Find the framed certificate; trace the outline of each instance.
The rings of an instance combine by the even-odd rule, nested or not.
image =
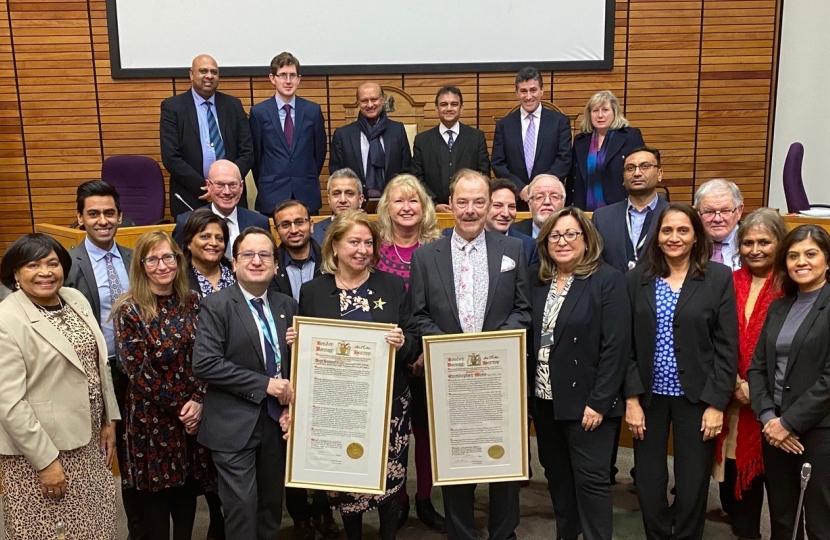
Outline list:
[[[386,483],[390,417],[392,401],[395,349],[387,344],[384,337],[396,325],[303,317],[293,318],[297,334],[292,353],[291,379],[295,394],[295,402],[290,409],[292,420],[287,448],[286,486],[303,488],[376,494],[384,494]]]
[[[503,331],[433,336],[423,336],[433,480],[435,485],[444,485],[523,480],[528,480],[528,441],[526,375],[526,330]]]

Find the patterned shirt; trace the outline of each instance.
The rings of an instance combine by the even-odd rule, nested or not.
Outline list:
[[[467,289],[472,286],[474,312],[468,315],[473,318],[466,323],[461,319],[462,330],[466,325],[472,327],[476,333],[482,331],[489,286],[489,277],[487,251],[484,230],[471,242],[466,241],[453,231],[451,239],[452,251],[451,249],[454,281],[457,305],[461,306],[463,297],[471,292]],[[473,273],[472,283],[463,283],[461,279],[461,269],[465,261],[465,247],[471,243],[472,250],[469,255]],[[464,315],[459,312],[459,319]]]
[[[566,297],[573,282],[573,276],[566,281],[561,293],[557,294],[556,289],[556,279],[553,280],[547,297],[543,315],[542,328],[542,334],[552,333],[554,329],[557,318]],[[552,346],[540,347],[537,359],[537,364],[535,382],[535,397],[543,399],[552,400],[552,390],[550,382],[550,375],[549,356]]]
[[[235,283],[235,278],[231,269],[223,264],[220,264],[221,274],[215,290],[210,281],[202,275],[198,269],[194,266],[191,266],[193,272],[197,279],[199,287],[199,292],[202,297],[207,296],[215,292],[223,289]]]
[[[655,350],[653,377],[653,393],[668,396],[684,396],[683,391],[679,381],[677,363],[674,351],[673,320],[676,306],[681,290],[674,292],[666,281],[659,277],[655,284],[656,289],[657,335]]]

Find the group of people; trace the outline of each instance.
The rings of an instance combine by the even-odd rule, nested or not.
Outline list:
[[[796,537],[828,538],[830,509],[830,289],[830,235],[810,224],[788,231],[778,212],[761,208],[742,219],[743,199],[736,184],[717,178],[698,187],[693,206],[661,199],[662,159],[625,120],[612,93],[601,92],[592,98],[573,146],[567,118],[540,106],[542,81],[531,67],[516,78],[521,108],[497,124],[492,163],[474,129],[459,124],[461,93],[444,88],[435,96],[442,127],[417,136],[413,161],[405,135],[385,115],[379,86],[369,83],[357,89],[361,117],[334,134],[326,193],[333,217],[313,223],[321,202],[317,180],[326,146],[319,107],[296,97],[300,64],[286,52],[271,63],[276,97],[233,119],[236,101],[215,91],[219,70],[208,56],[193,60],[193,90],[162,104],[162,143],[173,196],[179,203],[173,235],[159,230],[142,235],[132,251],[114,242],[123,217],[118,192],[102,181],[85,182],[77,190],[77,218],[87,237],[70,252],[46,234],[26,234],[8,248],[0,264],[0,281],[15,291],[0,304],[0,462],[6,535],[11,540],[53,538],[58,521],[71,538],[115,539],[116,486],[108,468],[117,453],[123,502],[131,540],[170,538],[191,538],[198,495],[205,494],[210,510],[209,538],[274,539],[280,531],[283,501],[294,522],[294,538],[336,538],[341,532],[332,510],[338,510],[347,539],[362,538],[362,514],[377,508],[382,539],[392,539],[410,514],[406,475],[416,475],[415,509],[421,522],[455,540],[475,540],[474,484],[442,486],[444,516],[431,504],[432,474],[421,336],[527,329],[528,400],[556,520],[557,539],[607,540],[613,537],[612,488],[620,429],[629,429],[634,442],[636,488],[647,539],[702,539],[710,476],[721,482],[721,502],[737,538],[759,539],[765,486],[774,540]],[[396,350],[386,492],[381,495],[284,489],[286,440],[294,394],[290,373],[294,315],[396,324],[385,340]],[[515,539],[520,517],[520,482],[489,483],[489,539]],[[244,209],[244,175],[252,167],[258,183],[257,212]],[[801,522],[796,524],[801,464],[813,464]],[[303,149],[318,158],[286,173],[279,156]],[[669,502],[668,439],[674,442],[674,500]],[[197,152],[187,151],[174,139],[201,133]],[[367,197],[379,197],[376,221],[361,210]],[[455,225],[442,231],[435,213],[451,211]],[[415,471],[408,470],[410,434],[414,435]],[[523,202],[533,217],[514,222]],[[196,155],[198,166],[182,165]]]

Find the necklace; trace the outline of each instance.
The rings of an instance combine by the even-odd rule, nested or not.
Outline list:
[[[62,299],[58,296],[59,303],[57,309],[54,310],[55,306],[45,306],[35,302],[32,302],[36,307],[42,311],[46,312],[51,311],[59,311],[63,309],[64,305]]]
[[[393,242],[393,247],[397,257],[402,263],[406,265],[410,265],[411,263],[411,257],[410,255],[410,260],[405,260],[399,253],[397,245]],[[421,244],[417,243],[416,247],[420,245]]]
[[[365,277],[361,277],[359,281],[356,285],[352,286],[348,284],[339,276],[336,277],[336,282],[339,282],[343,289],[351,290],[353,291],[357,289],[369,278],[368,273]]]

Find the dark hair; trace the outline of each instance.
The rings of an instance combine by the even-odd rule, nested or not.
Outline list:
[[[76,196],[76,205],[78,214],[82,214],[85,207],[85,202],[88,197],[97,196],[109,196],[113,198],[117,210],[119,214],[122,212],[119,193],[113,186],[102,180],[92,180],[81,184],[77,189]]]
[[[298,76],[300,73],[300,64],[297,58],[288,52],[282,52],[273,58],[270,64],[270,72],[272,75],[276,75],[279,69],[285,66],[295,66]]]
[[[276,258],[277,250],[277,244],[269,231],[255,226],[249,226],[240,233],[235,240],[232,247],[232,256],[235,260],[239,251],[239,247],[243,240],[248,236],[256,234],[260,234],[267,237],[272,245],[272,252]]]
[[[520,192],[516,186],[513,182],[507,179],[501,178],[494,178],[490,180],[490,192],[491,196],[497,191],[505,189],[510,190],[518,201]]]
[[[538,82],[540,87],[543,87],[543,83],[542,78],[540,72],[536,68],[532,67],[523,67],[517,74],[515,80],[515,84],[517,91],[519,84],[530,80],[534,80]]]
[[[14,275],[16,271],[31,262],[45,258],[54,250],[63,269],[64,279],[68,276],[72,263],[71,258],[67,250],[52,237],[42,233],[30,233],[22,236],[8,247],[0,263],[0,282],[10,289],[14,290],[16,282]]]
[[[573,271],[574,276],[581,278],[589,277],[594,274],[603,262],[602,258],[603,244],[602,238],[592,222],[582,210],[574,206],[567,206],[548,217],[541,227],[536,240],[537,249],[540,265],[537,277],[537,283],[542,284],[552,283],[556,270],[556,263],[550,254],[549,235],[560,219],[570,215],[579,225],[586,248],[582,259]]]
[[[439,98],[441,95],[451,93],[457,95],[459,98],[460,104],[463,105],[463,97],[462,93],[456,86],[450,85],[445,85],[438,90],[435,97],[435,105],[438,105]]]
[[[307,217],[310,217],[310,212],[307,206],[303,203],[297,200],[293,199],[286,199],[278,204],[274,209],[272,217],[273,217],[275,227],[277,225],[276,218],[276,214],[288,208],[296,206],[302,207],[305,210]]]
[[[210,207],[202,207],[192,212],[184,224],[182,236],[182,250],[188,263],[192,263],[192,254],[188,246],[195,237],[206,229],[209,224],[218,224],[222,232],[226,245],[230,240],[229,228],[227,222],[221,217],[213,212]]]
[[[692,278],[704,277],[707,265],[713,253],[712,241],[706,233],[700,217],[693,207],[685,203],[675,202],[669,204],[659,215],[654,235],[650,239],[646,249],[644,260],[647,275],[654,277],[669,277],[670,269],[658,241],[659,233],[665,218],[669,213],[678,212],[688,216],[695,234],[695,240],[690,253],[690,266]]]
[[[632,155],[636,153],[643,152],[647,152],[652,154],[655,158],[657,162],[657,166],[662,168],[660,151],[658,149],[648,146],[644,145],[633,150],[628,153],[625,160]]]
[[[789,250],[793,245],[808,239],[812,239],[823,253],[826,261],[830,264],[830,235],[820,226],[809,224],[805,224],[797,227],[790,231],[779,244],[776,251],[773,273],[775,282],[784,293],[788,295],[796,294],[798,291],[798,286],[789,275],[787,267],[787,255]]]

